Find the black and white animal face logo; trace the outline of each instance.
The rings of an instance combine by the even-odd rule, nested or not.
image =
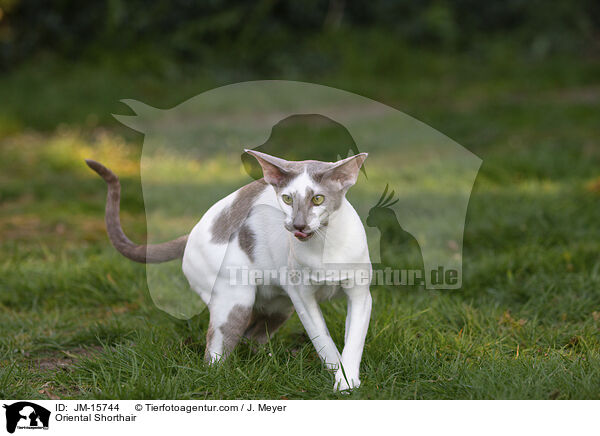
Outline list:
[[[24,401],[2,406],[6,409],[6,428],[9,433],[14,433],[17,428],[22,429],[48,429],[50,416],[51,412],[43,407],[33,403]]]

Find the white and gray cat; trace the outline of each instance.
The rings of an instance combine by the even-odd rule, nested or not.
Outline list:
[[[253,181],[213,205],[189,234],[165,243],[153,245],[136,245],[125,236],[119,221],[120,185],[115,174],[98,162],[86,160],[87,164],[107,182],[106,226],[110,240],[118,251],[132,260],[145,263],[155,263],[181,258],[183,271],[191,286],[201,297],[209,309],[210,319],[207,335],[206,358],[211,364],[226,358],[243,336],[263,343],[296,311],[319,356],[326,366],[336,370],[334,390],[346,390],[360,386],[359,368],[370,318],[371,300],[369,285],[371,268],[365,231],[358,214],[345,197],[347,191],[357,181],[359,170],[368,154],[361,153],[333,163],[317,161],[289,161],[252,150],[245,150],[257,159],[263,170],[263,179]],[[281,276],[274,276],[268,285],[232,280],[231,271],[244,268],[254,271],[280,271],[284,269],[307,272],[331,270],[332,264],[324,262],[323,252],[328,249],[327,259],[335,259],[335,264],[343,267],[334,278],[323,282],[321,274],[308,281],[281,280]],[[344,348],[341,355],[331,338],[318,303],[339,294],[345,294],[348,300]],[[348,270],[365,273],[369,280],[359,283],[346,280]]]

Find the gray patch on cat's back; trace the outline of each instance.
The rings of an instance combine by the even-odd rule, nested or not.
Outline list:
[[[249,258],[253,263],[254,259],[254,249],[256,240],[254,234],[247,224],[243,224],[238,234],[238,241],[241,249],[248,255]]]
[[[267,186],[266,182],[261,178],[246,185],[239,190],[231,205],[222,210],[220,214],[215,219],[211,227],[211,234],[212,232],[211,242],[221,244],[225,244],[229,242],[231,235],[239,230],[247,217],[249,212],[253,205],[255,200],[263,191]]]

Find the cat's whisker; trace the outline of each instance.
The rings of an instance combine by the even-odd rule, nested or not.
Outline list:
[[[314,232],[319,236],[326,242],[330,242],[328,240],[327,233],[321,228],[316,228]]]

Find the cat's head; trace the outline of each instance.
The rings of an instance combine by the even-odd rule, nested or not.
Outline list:
[[[306,241],[328,224],[330,217],[341,205],[349,188],[356,183],[360,169],[368,154],[361,153],[336,162],[325,162],[312,160],[302,161],[289,161],[253,150],[244,150],[257,159],[263,171],[264,180],[274,187],[280,208],[285,214],[284,227],[302,241]]]

